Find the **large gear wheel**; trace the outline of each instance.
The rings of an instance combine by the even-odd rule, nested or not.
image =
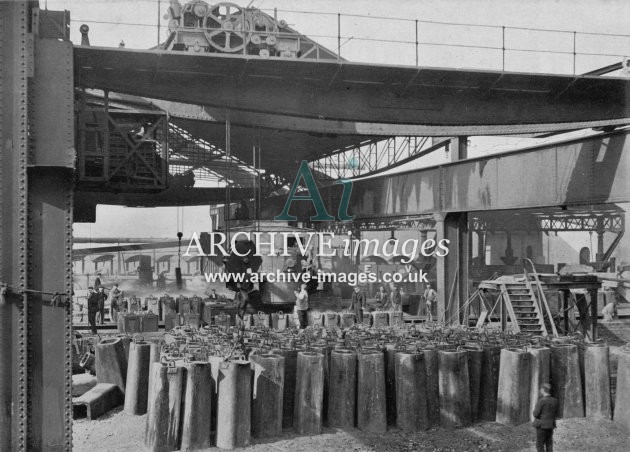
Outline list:
[[[249,41],[249,35],[250,25],[242,8],[235,4],[227,2],[222,2],[213,6],[204,18],[203,25],[204,33],[210,44],[216,49],[222,52],[231,53],[242,51]]]

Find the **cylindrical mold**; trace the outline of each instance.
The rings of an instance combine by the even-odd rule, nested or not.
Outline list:
[[[218,382],[218,397],[216,446],[224,449],[232,449],[249,445],[250,439],[252,373],[250,363],[246,361],[233,361],[220,363]]]
[[[105,339],[95,346],[96,374],[98,383],[108,383],[117,385],[121,392],[125,393],[127,370],[127,360],[124,347],[123,342],[120,338]]]
[[[616,391],[614,414],[614,422],[629,430],[630,430],[630,393],[624,389],[630,388],[630,350],[622,348],[618,356],[618,361]]]
[[[196,361],[185,364],[186,374],[182,420],[181,446],[180,451],[191,451],[205,449],[210,447],[211,416],[212,408],[212,395],[214,391],[214,386],[211,373],[211,365],[207,362],[200,362]]]
[[[313,350],[324,354],[324,378],[323,395],[322,416],[322,420],[325,425],[327,422],[328,402],[329,398],[330,378],[330,364],[331,354],[333,347],[327,344],[317,344],[312,347]]]
[[[386,406],[385,371],[385,358],[383,352],[366,352],[358,355],[357,401],[357,427],[362,430],[375,433],[384,433],[387,429]]]
[[[530,405],[529,414],[531,422],[534,419],[533,412],[539,398],[539,391],[541,386],[546,383],[550,383],[550,362],[551,350],[548,348],[545,347],[541,348],[530,348],[528,350],[532,356],[531,361],[531,372],[530,395]]]
[[[153,363],[160,362],[161,354],[161,344],[153,342],[150,345],[150,355],[149,362],[150,360],[149,369],[150,369]],[[152,384],[153,372],[149,371],[148,390],[150,394]]]
[[[463,426],[468,426],[471,422],[471,417],[470,392],[468,368],[468,359],[466,351],[450,351],[442,350],[438,352],[439,358],[439,382],[440,416],[441,424],[446,427]]]
[[[297,362],[295,402],[294,424],[297,434],[321,434],[322,430],[322,412],[323,406],[324,384],[325,354],[317,352],[299,352]]]
[[[116,336],[121,339],[124,348],[125,364],[126,366],[128,361],[130,350],[130,345],[132,341],[132,337],[126,334],[120,334]]]
[[[385,327],[389,325],[389,316],[388,312],[384,311],[377,311],[372,313],[372,326],[376,328],[379,327]]]
[[[397,401],[396,406],[397,410],[396,425],[399,429],[410,432],[425,430],[430,427],[427,409],[426,386],[426,368],[423,353],[418,353],[398,352],[395,357],[396,373],[396,387]]]
[[[495,345],[483,348],[482,371],[480,393],[479,419],[487,421],[495,421],[496,417],[497,397],[501,349]]]
[[[525,350],[519,349],[502,349],[501,355],[499,375],[496,422],[507,425],[517,426],[529,421],[531,364],[531,354]]]
[[[357,356],[355,352],[350,350],[338,349],[331,352],[330,384],[328,410],[328,423],[330,427],[345,428],[349,428],[354,427],[355,423],[356,400],[357,388]]]
[[[134,415],[142,415],[146,413],[149,382],[150,356],[151,344],[144,341],[135,341],[130,345],[130,350],[126,383],[126,388],[124,404],[124,411],[129,414]]]
[[[483,351],[479,349],[467,349],[469,381],[471,404],[471,421],[476,422],[479,418],[479,413],[481,390],[481,384],[483,355]]]
[[[283,408],[282,425],[283,429],[291,428],[294,423],[294,409],[296,382],[297,360],[298,350],[285,348],[280,349],[273,349],[271,352],[285,357],[284,368]]]
[[[586,399],[585,400],[586,416],[590,418],[611,420],[612,411],[610,383],[609,350],[608,346],[594,344],[585,347],[584,354],[585,380],[584,382]],[[621,386],[622,392],[626,387]]]
[[[169,366],[162,363],[153,363],[151,367],[153,385],[149,397],[145,435],[145,446],[151,452],[170,452],[179,448],[180,417],[181,413],[182,389],[184,377],[184,369],[173,365]]]
[[[397,385],[396,380],[396,344],[389,344],[385,344],[385,377],[387,424],[391,426],[395,426],[397,422],[397,410],[396,405],[397,401],[396,394]]]
[[[584,417],[584,407],[582,395],[582,383],[580,375],[578,350],[576,345],[570,344],[558,344],[551,347],[551,380],[553,391],[553,395],[558,399],[558,409],[557,418]]]
[[[262,354],[258,355],[250,356],[251,361],[259,365],[264,369],[255,382],[255,397],[252,403],[251,428],[251,433],[254,438],[272,437],[280,435],[282,431],[283,394],[284,380],[284,357],[274,354]]]
[[[421,351],[423,352],[426,370],[426,387],[427,407],[428,419],[431,426],[435,426],[440,424],[439,382],[439,364],[438,351],[435,349],[426,349]]]

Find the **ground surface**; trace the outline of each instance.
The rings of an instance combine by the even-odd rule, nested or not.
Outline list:
[[[369,434],[353,429],[344,431],[325,428],[324,434],[317,436],[297,436],[289,432],[274,440],[259,441],[244,450],[251,451],[400,451],[516,451],[535,451],[533,428],[528,425],[512,427],[487,422],[463,429],[433,429],[423,433],[405,434],[398,430],[391,430],[386,434]],[[137,451],[143,450],[143,439],[146,416],[129,416],[119,408],[96,421],[78,420],[74,422],[74,452]],[[610,421],[596,421],[589,419],[559,420],[555,436],[555,451],[630,451],[630,434]]]

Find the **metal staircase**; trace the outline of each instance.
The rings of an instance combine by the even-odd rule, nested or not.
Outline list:
[[[501,291],[508,314],[515,325],[515,331],[529,333],[536,335],[547,336],[551,334],[556,338],[558,335],[541,283],[535,270],[534,264],[528,259],[523,259],[525,263],[524,281],[504,282],[500,284]],[[528,274],[526,267],[527,262],[531,265],[533,272]]]

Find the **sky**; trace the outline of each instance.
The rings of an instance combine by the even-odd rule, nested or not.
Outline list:
[[[620,61],[624,55],[630,55],[630,32],[627,27],[627,19],[630,15],[630,0],[401,0],[397,1],[353,0],[246,0],[238,5],[259,7],[272,14],[275,7],[279,19],[285,19],[291,27],[336,52],[338,23],[341,37],[341,56],[351,61],[384,64],[416,65],[415,26],[418,19],[418,64],[424,66],[502,70],[503,61],[501,49],[458,47],[467,46],[502,47],[504,42],[507,49],[550,50],[566,53],[553,53],[509,50],[505,54],[505,70],[514,71],[571,74],[575,68],[577,74]],[[128,48],[146,49],[158,43],[158,16],[161,22],[160,42],[167,37],[165,14],[169,0],[40,0],[41,7],[53,10],[68,9],[71,14],[71,38],[76,44],[80,42],[79,26],[84,22],[90,26],[90,40],[92,46],[118,46],[122,40]],[[179,229],[186,235],[207,228],[209,207],[139,209],[99,205],[96,224],[75,224],[75,235],[82,237],[158,237],[173,238]],[[532,145],[532,141],[525,138],[494,137],[471,140],[471,153],[478,155],[502,151]],[[445,156],[437,155],[423,165],[439,163]],[[592,33],[624,34],[624,36],[600,36]],[[567,32],[531,30],[522,28],[563,30]],[[448,44],[456,46],[429,45],[429,43]],[[577,54],[573,59],[574,41]],[[444,22],[462,24],[469,25],[449,25]]]

